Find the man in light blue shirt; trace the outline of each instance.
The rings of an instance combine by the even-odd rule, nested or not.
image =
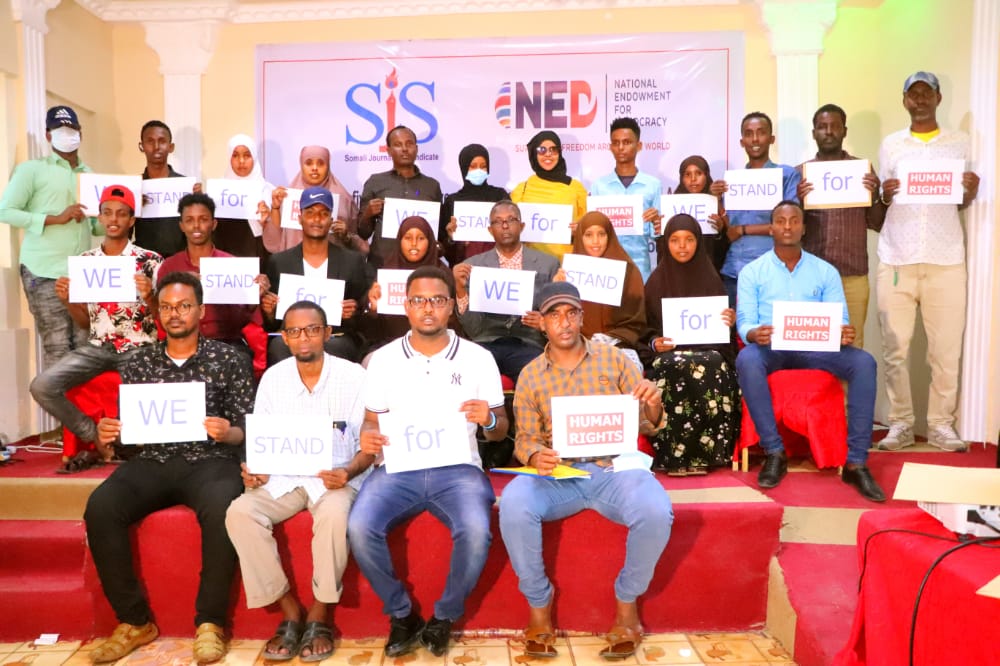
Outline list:
[[[620,243],[640,271],[645,283],[652,270],[649,250],[653,237],[660,235],[659,199],[662,189],[660,181],[653,176],[639,172],[636,163],[637,154],[642,148],[639,125],[633,118],[615,118],[610,127],[610,147],[616,162],[615,171],[600,178],[591,185],[590,194],[594,196],[613,195],[638,195],[642,197],[644,227],[644,235],[619,235]]]
[[[737,358],[736,367],[744,399],[767,457],[757,479],[761,488],[775,488],[787,472],[787,458],[776,424],[767,377],[771,372],[787,369],[823,369],[848,383],[847,405],[848,445],[847,463],[842,472],[842,481],[856,487],[863,496],[872,501],[883,502],[885,497],[866,465],[871,438],[876,390],[876,362],[870,354],[851,345],[856,333],[847,316],[846,303],[839,273],[832,265],[803,250],[801,243],[804,230],[804,212],[796,200],[784,200],[771,213],[770,231],[773,238],[773,248],[745,266],[740,274],[737,304],[737,328],[746,345]],[[839,352],[788,351],[771,349],[773,304],[774,300],[841,303],[842,307],[841,346]]]
[[[731,244],[721,271],[723,281],[728,293],[731,307],[735,307],[734,301],[737,291],[737,279],[742,268],[772,248],[769,237],[771,217],[767,211],[729,211],[727,234]],[[775,164],[769,157],[770,148],[775,141],[771,119],[763,112],[752,112],[744,117],[741,123],[741,146],[745,149],[748,159],[746,168],[780,168],[783,173],[783,200],[793,200],[797,199],[797,188],[801,178],[793,166]],[[724,181],[716,181],[724,192],[729,188]]]

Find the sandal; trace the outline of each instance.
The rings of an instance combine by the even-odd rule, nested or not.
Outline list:
[[[96,467],[105,465],[103,458],[97,451],[89,450],[83,450],[78,452],[64,463],[62,467],[56,470],[57,474],[74,474]]]
[[[114,662],[128,655],[138,648],[151,642],[158,637],[158,629],[154,623],[150,622],[143,625],[133,625],[126,623],[122,623],[117,626],[110,637],[91,652],[90,658],[93,663],[107,663]]]
[[[531,657],[542,658],[553,658],[559,656],[555,646],[555,633],[552,627],[547,627],[530,627],[525,630],[525,649],[524,654]]]
[[[642,639],[641,627],[638,631],[634,628],[622,626],[613,626],[604,639],[608,642],[608,647],[601,650],[600,655],[603,658],[609,660],[615,660],[627,658],[633,656]]]
[[[215,662],[223,658],[227,651],[224,629],[218,625],[207,622],[197,626],[193,649],[193,654],[196,661],[200,664]]]
[[[273,636],[268,641],[263,652],[263,657],[269,661],[287,661],[293,659],[298,652],[302,635],[302,626],[300,622],[292,620],[284,620],[278,625]],[[284,653],[268,648],[273,645]]]
[[[695,465],[687,467],[687,474],[690,476],[703,476],[708,474],[708,469],[707,465]]]
[[[688,469],[684,467],[680,467],[682,468],[669,469],[668,468],[666,472],[668,476],[677,477],[686,477],[688,474]]]
[[[301,662],[316,662],[321,661],[331,656],[334,650],[333,643],[333,632],[331,626],[319,621],[311,621],[307,623],[298,648],[298,655]],[[322,638],[330,641],[330,649],[323,652],[317,652],[312,649],[313,641],[318,638]],[[309,655],[303,655],[303,653],[307,649],[311,650]]]

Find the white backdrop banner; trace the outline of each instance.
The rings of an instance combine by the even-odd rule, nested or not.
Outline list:
[[[257,137],[268,182],[286,186],[297,172],[300,147],[320,143],[331,150],[331,169],[349,190],[360,190],[368,176],[392,167],[385,146],[387,132],[395,125],[406,125],[415,131],[419,146],[418,165],[423,173],[438,178],[446,194],[462,187],[456,156],[464,145],[480,142],[491,151],[489,183],[510,188],[531,174],[525,144],[537,132],[546,128],[560,135],[570,175],[587,185],[614,169],[607,132],[612,120],[623,115],[638,119],[643,147],[638,158],[639,169],[660,177],[665,189],[676,187],[678,165],[687,155],[703,154],[719,178],[728,165],[743,166],[744,158],[738,143],[743,108],[744,37],[738,32],[620,35],[262,45],[256,48]],[[309,104],[301,102],[308,90]]]

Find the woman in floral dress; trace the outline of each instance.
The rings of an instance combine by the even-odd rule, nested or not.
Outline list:
[[[663,336],[661,298],[724,296],[726,292],[720,277],[706,254],[699,225],[691,216],[681,214],[670,219],[664,232],[668,251],[645,284],[645,298],[647,321],[650,327],[647,354],[653,353],[648,374],[661,390],[667,414],[667,424],[651,442],[656,453],[653,467],[674,475],[703,474],[711,467],[729,463],[740,426],[740,394],[734,365],[735,349],[731,343],[711,345],[674,345],[670,339]],[[727,308],[720,315],[731,327],[735,319],[734,310]]]

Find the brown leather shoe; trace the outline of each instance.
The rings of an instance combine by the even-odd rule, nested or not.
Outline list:
[[[225,639],[225,633],[223,628],[213,623],[206,622],[197,627],[193,647],[193,654],[196,661],[200,664],[215,662],[223,658],[228,649]]]
[[[154,623],[150,622],[143,625],[133,625],[126,623],[122,623],[117,626],[110,637],[91,651],[90,656],[91,661],[96,664],[115,662],[133,652],[138,648],[151,642],[158,637],[158,629]]]

